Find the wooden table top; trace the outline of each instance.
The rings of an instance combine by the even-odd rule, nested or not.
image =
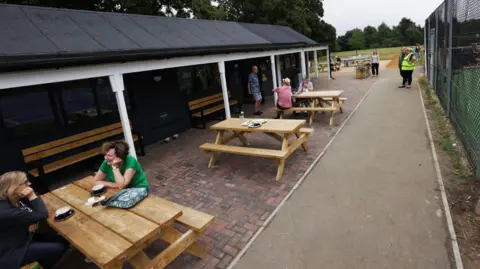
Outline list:
[[[343,90],[333,90],[331,91],[320,91],[304,92],[300,94],[295,96],[295,98],[316,98],[335,97],[339,97],[343,94]]]
[[[109,267],[127,257],[131,257],[142,250],[144,246],[158,235],[162,228],[171,224],[183,214],[180,208],[171,208],[156,202],[157,197],[151,195],[129,210],[99,206],[93,207],[87,206],[86,202],[90,195],[92,176],[73,183],[41,196],[49,211],[49,224],[53,228],[101,268]],[[75,209],[75,214],[67,220],[58,222],[54,220],[56,210],[67,205]],[[105,195],[109,197],[116,191],[109,191]],[[81,186],[88,187],[88,190]]]
[[[305,120],[296,120],[274,119],[266,119],[267,122],[260,127],[256,128],[249,128],[247,125],[241,125],[249,120],[259,120],[246,118],[242,119],[236,118],[230,118],[225,120],[210,127],[210,129],[215,130],[235,131],[244,132],[255,132],[278,133],[294,133],[298,131],[306,122]]]

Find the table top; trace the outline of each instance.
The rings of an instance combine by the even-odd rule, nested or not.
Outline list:
[[[236,118],[230,118],[225,120],[210,127],[210,129],[214,130],[218,130],[248,132],[256,132],[279,133],[294,133],[300,129],[306,122],[305,120],[297,120],[275,119],[266,119],[267,122],[260,127],[256,128],[250,128],[247,126],[242,124],[249,120],[259,120],[246,118],[242,119]]]
[[[171,224],[183,214],[179,208],[171,208],[155,202],[158,197],[150,195],[132,208],[127,210],[100,206],[92,207],[86,205],[86,201],[91,196],[89,191],[93,185],[92,176],[81,180],[43,195],[42,198],[49,211],[48,221],[51,227],[59,233],[101,268],[111,266],[127,257],[131,257],[142,250],[144,246],[156,237],[164,227]],[[69,219],[62,221],[54,221],[55,210],[67,205],[75,209],[75,214]],[[116,191],[108,191],[105,196],[110,197]]]
[[[316,98],[335,97],[339,97],[343,94],[343,90],[333,90],[331,91],[320,91],[304,92],[299,94],[294,97],[296,98]]]

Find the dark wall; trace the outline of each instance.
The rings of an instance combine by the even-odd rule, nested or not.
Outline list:
[[[135,130],[139,131],[144,137],[145,144],[151,144],[157,142],[175,134],[184,131],[190,127],[191,123],[188,108],[188,103],[186,95],[181,93],[178,88],[176,69],[168,69],[149,72],[145,72],[125,75],[124,79],[126,86],[129,90],[133,92],[133,99],[134,107],[130,116]],[[160,77],[162,79],[158,82],[154,81],[154,77]]]

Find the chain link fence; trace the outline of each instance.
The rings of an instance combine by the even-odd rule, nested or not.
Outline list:
[[[425,69],[430,82],[434,87],[438,97],[469,154],[469,158],[476,172],[477,176],[480,180],[480,0],[446,0],[426,19],[425,26]]]

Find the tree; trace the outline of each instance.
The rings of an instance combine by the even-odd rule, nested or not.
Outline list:
[[[365,49],[365,40],[363,31],[359,29],[355,29],[352,34],[352,37],[349,42],[352,50],[360,50]]]
[[[368,26],[364,28],[363,33],[364,33],[365,45],[366,48],[377,48],[372,45],[374,44],[378,44],[378,39],[377,30],[376,28],[371,26]]]

